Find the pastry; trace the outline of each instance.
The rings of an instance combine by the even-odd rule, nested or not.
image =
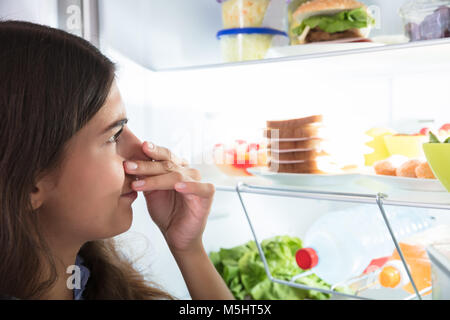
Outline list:
[[[417,178],[428,179],[436,179],[436,178],[432,171],[430,166],[429,166],[428,162],[424,161],[426,162],[422,162],[420,165],[416,167],[415,172]]]
[[[376,162],[375,161],[374,166],[373,165],[376,174],[381,175],[396,176],[396,169],[392,163],[388,160],[381,160]]]
[[[406,161],[405,163],[398,167],[396,171],[396,175],[400,177],[406,177],[417,178],[415,170],[421,164],[421,160],[414,159],[412,160]]]

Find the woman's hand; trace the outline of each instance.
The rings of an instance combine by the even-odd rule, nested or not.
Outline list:
[[[198,250],[202,247],[202,236],[211,207],[215,190],[212,184],[198,182],[202,179],[199,171],[188,167],[188,163],[176,156],[168,149],[144,142],[142,146],[144,152],[150,159],[146,161],[132,161],[137,164],[137,168],[131,171],[125,163],[125,169],[128,174],[137,176],[141,180],[133,182],[132,187],[134,191],[143,191],[150,216],[160,229],[164,236],[171,250],[180,253]]]
[[[211,207],[215,190],[212,184],[199,182],[201,178],[200,173],[196,170],[188,167],[188,163],[175,156],[166,148],[155,146],[151,149],[151,144],[144,142],[142,146],[144,153],[151,159],[147,161],[134,161],[138,167],[131,171],[125,164],[125,169],[128,174],[136,176],[142,180],[133,182],[133,189],[137,191],[143,191],[150,215],[162,232],[182,273],[192,299],[223,299],[232,300],[234,297],[210,260],[203,247],[202,236]]]

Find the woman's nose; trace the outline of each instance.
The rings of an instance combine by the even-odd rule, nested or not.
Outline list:
[[[128,151],[126,156],[126,160],[140,160],[144,161],[146,160],[150,160],[150,158],[144,153],[143,148],[143,141],[137,137],[130,131],[129,134],[128,147]]]

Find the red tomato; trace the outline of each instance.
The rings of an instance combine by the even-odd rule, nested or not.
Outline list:
[[[430,129],[426,127],[424,128],[422,128],[419,133],[421,135],[428,135]]]
[[[255,143],[250,143],[247,147],[247,152],[249,152],[251,150],[255,150],[259,151],[260,147],[260,145]]]

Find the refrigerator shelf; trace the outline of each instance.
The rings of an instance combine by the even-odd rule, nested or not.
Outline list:
[[[340,48],[327,50],[311,51],[309,47],[283,46],[284,43],[274,44],[275,54],[268,52],[264,59],[248,61],[226,63],[222,58],[220,41],[215,37],[218,31],[224,29],[222,22],[222,11],[220,5],[209,0],[200,0],[188,3],[182,0],[160,2],[156,1],[135,0],[132,6],[118,0],[99,0],[100,29],[103,48],[109,47],[120,52],[149,70],[156,72],[216,69],[226,66],[237,66],[262,65],[273,63],[277,66],[288,61],[306,61],[300,66],[301,70],[313,64],[317,70],[317,65],[335,57],[348,57],[352,66],[358,60],[356,70],[372,64],[375,70],[380,67],[375,62],[372,54],[381,53],[376,56],[388,56],[384,63],[405,65],[405,59],[409,69],[417,68],[425,62],[429,67],[437,62],[436,55],[443,64],[447,61],[449,39],[442,39],[408,42],[396,38],[404,34],[402,19],[398,16],[399,2],[384,0],[371,1],[378,23],[369,36],[375,44],[383,44],[378,46],[344,49]],[[437,46],[432,57],[422,51],[414,54],[416,48],[431,47]],[[275,29],[287,30],[287,26],[278,25]],[[391,52],[400,52],[403,58],[398,58]],[[180,32],[179,25],[184,25],[184,31]],[[284,24],[285,17],[276,22]],[[116,23],[119,21],[126,21],[126,23]],[[186,38],[186,34],[192,35]]]
[[[234,62],[230,62],[226,63],[222,62],[206,64],[159,68],[154,68],[143,65],[155,72],[191,71],[200,70],[214,69],[226,67],[253,66],[251,65],[273,64],[288,63],[294,61],[307,64],[322,63],[329,61],[334,61],[339,58],[346,62],[351,61],[359,66],[364,65],[367,69],[372,67],[375,69],[381,65],[392,64],[399,68],[404,72],[408,72],[413,61],[424,63],[435,64],[437,60],[432,60],[426,56],[426,52],[432,52],[431,50],[438,49],[440,53],[433,58],[444,62],[448,52],[450,43],[450,38],[444,38],[442,39],[437,39],[404,43],[353,49],[292,55],[265,58],[265,59]],[[408,55],[403,51],[409,50]],[[378,57],[376,61],[372,58]],[[314,62],[317,58],[320,61]],[[390,71],[386,70],[387,74]]]
[[[429,209],[435,209],[450,210],[450,202],[435,201],[411,201],[403,200],[405,197],[400,198],[396,197],[392,197],[386,193],[377,193],[377,194],[353,192],[337,192],[329,190],[320,190],[319,188],[315,188],[315,190],[305,189],[294,187],[259,185],[250,184],[238,182],[240,192],[245,193],[274,196],[290,197],[294,197],[306,199],[325,200],[354,203],[373,204],[377,197],[377,195],[382,195],[384,206],[394,206],[409,207]],[[228,185],[216,185],[215,187],[217,191],[228,192],[236,192],[236,187]],[[424,192],[420,194],[424,194],[428,196],[433,193]],[[418,192],[414,192],[415,196]],[[442,198],[437,199],[442,201]],[[424,196],[421,200],[425,198]]]
[[[242,194],[255,194],[297,198],[315,200],[337,201],[353,203],[375,204],[377,205],[397,251],[409,277],[415,293],[404,298],[406,300],[417,299],[422,300],[422,295],[431,291],[431,287],[419,291],[409,270],[405,258],[398,241],[392,229],[385,210],[385,206],[399,206],[450,210],[450,204],[439,204],[423,202],[401,201],[390,201],[388,195],[380,193],[376,194],[363,194],[327,191],[320,191],[304,190],[296,188],[286,187],[259,186],[238,182],[235,187],[227,186],[216,186],[216,191],[231,192],[236,192],[238,196],[262,261],[268,278],[273,282],[301,289],[318,291],[339,296],[346,298],[361,299],[369,299],[358,295],[365,290],[370,288],[373,284],[369,282],[358,289],[354,295],[345,293],[338,292],[333,290],[336,286],[343,284],[347,285],[359,281],[363,281],[370,278],[376,270],[367,275],[363,275],[349,280],[344,283],[334,285],[330,290],[311,287],[294,282],[298,277],[307,276],[308,272],[300,274],[289,281],[273,278],[260,243],[242,196]]]

